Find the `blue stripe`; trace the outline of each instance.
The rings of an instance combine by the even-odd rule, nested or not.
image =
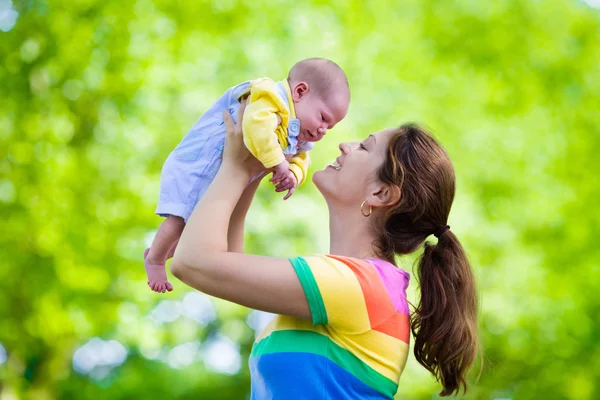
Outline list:
[[[287,352],[285,353],[272,353],[250,358],[249,363],[251,375],[251,400],[281,399],[290,400],[342,399],[371,400],[388,400],[393,399],[378,392],[374,389],[366,385],[354,376],[325,357],[319,355],[307,353]]]

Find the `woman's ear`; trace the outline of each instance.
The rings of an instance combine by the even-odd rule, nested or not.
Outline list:
[[[375,208],[385,206],[390,206],[396,204],[400,201],[401,197],[401,192],[400,188],[396,185],[386,184],[381,184],[375,188],[368,198],[368,203]]]
[[[292,92],[292,97],[294,102],[298,102],[309,93],[310,89],[309,85],[305,82],[300,82],[293,87]]]

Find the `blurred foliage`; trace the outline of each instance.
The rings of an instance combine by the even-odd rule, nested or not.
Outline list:
[[[347,71],[352,91],[350,115],[313,150],[314,171],[337,156],[337,142],[360,139],[372,132],[408,121],[423,122],[434,131],[452,157],[458,176],[458,191],[450,223],[467,248],[479,282],[481,298],[481,335],[485,361],[481,377],[465,397],[471,399],[594,399],[600,390],[599,299],[597,282],[600,260],[599,182],[593,162],[600,152],[600,45],[600,5],[597,0],[497,1],[276,1],[60,0],[0,1],[0,310],[0,399],[244,399],[249,393],[249,376],[245,362],[255,333],[246,323],[247,309],[212,299],[216,318],[199,323],[181,313],[188,290],[179,283],[171,294],[157,295],[147,289],[141,256],[160,220],[154,213],[162,162],[197,118],[227,88],[243,80],[264,76],[282,79],[295,61],[312,56],[331,57]],[[285,203],[264,183],[252,208],[248,223],[248,250],[281,257],[328,252],[327,207],[310,183]],[[125,363],[82,371],[74,368],[73,353],[93,338],[119,341],[127,350]],[[434,399],[439,387],[411,355],[400,385],[398,399]],[[205,345],[216,339],[238,346],[243,359],[239,371],[223,375],[209,365]],[[174,317],[165,322],[152,316],[165,307]],[[410,272],[414,256],[401,262]],[[409,294],[413,300],[417,289],[413,278]]]

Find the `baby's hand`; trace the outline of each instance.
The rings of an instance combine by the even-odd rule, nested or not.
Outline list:
[[[270,182],[277,184],[287,177],[290,172],[291,174],[291,171],[289,171],[289,163],[286,159],[283,162],[273,168],[273,176],[270,180]]]
[[[293,194],[298,183],[296,178],[294,174],[289,170],[289,162],[285,161],[284,162],[275,167],[273,172],[273,176],[269,181],[276,184],[275,192],[279,192],[288,190],[288,193],[284,196],[283,200],[287,200]],[[283,170],[283,166],[285,166],[286,170]]]
[[[294,192],[296,188],[298,183],[296,178],[294,174],[290,171],[287,177],[276,185],[275,191],[278,192],[288,190],[288,193],[284,196],[283,200],[287,200]]]

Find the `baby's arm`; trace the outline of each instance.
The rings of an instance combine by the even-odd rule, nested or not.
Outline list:
[[[283,152],[276,136],[275,131],[280,122],[280,118],[277,112],[277,107],[268,96],[260,96],[252,100],[246,107],[242,122],[244,142],[249,151],[267,168],[272,168],[286,162]]]
[[[310,157],[308,152],[300,152],[295,155],[291,159],[289,168],[295,176],[298,183],[298,186],[304,183],[307,176],[309,165],[310,167]]]

